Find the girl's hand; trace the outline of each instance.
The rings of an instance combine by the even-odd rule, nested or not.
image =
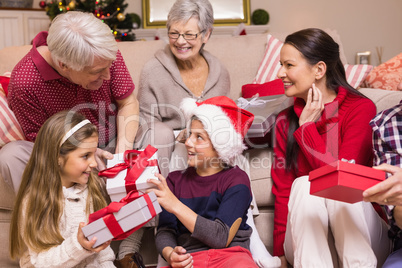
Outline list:
[[[194,267],[193,266],[193,261],[192,256],[188,253],[186,253],[186,251],[183,247],[179,246],[176,246],[171,252],[168,257],[167,260],[171,267],[190,268]]]
[[[80,245],[85,249],[92,252],[99,252],[101,251],[110,245],[111,241],[111,240],[106,242],[99,246],[95,248],[92,248],[95,243],[97,239],[96,237],[93,238],[89,241],[84,235],[81,228],[88,224],[81,222],[79,225],[78,230],[77,239]]]
[[[148,182],[153,184],[157,186],[157,189],[148,189],[146,192],[148,193],[152,191],[154,192],[160,205],[167,211],[171,213],[173,213],[173,209],[175,208],[177,203],[180,202],[177,198],[171,191],[168,186],[166,180],[161,174],[157,173],[154,175],[157,176],[159,180],[153,179],[148,179]]]
[[[319,119],[324,108],[324,106],[322,94],[320,90],[316,87],[314,83],[313,82],[312,88],[309,89],[306,104],[300,116],[299,121],[299,126],[301,126],[306,123],[309,122],[315,122]]]

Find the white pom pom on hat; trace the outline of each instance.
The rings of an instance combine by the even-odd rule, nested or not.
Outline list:
[[[191,98],[185,98],[181,103],[181,108],[188,122],[188,126],[189,128],[191,116],[196,116],[202,123],[209,136],[211,141],[221,160],[229,165],[233,165],[236,157],[241,154],[246,147],[243,143],[244,137],[251,125],[254,118],[253,114],[238,107],[233,100],[225,96],[216,96],[208,99],[202,102],[196,102],[196,100]]]

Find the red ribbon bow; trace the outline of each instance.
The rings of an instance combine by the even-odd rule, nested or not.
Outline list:
[[[136,191],[130,191],[127,196],[118,202],[111,202],[108,206],[89,215],[89,223],[91,223],[101,218],[102,218],[106,225],[109,230],[113,236],[113,240],[120,240],[124,239],[143,226],[153,218],[156,216],[156,212],[154,208],[153,204],[148,194],[141,195]],[[148,207],[151,214],[151,218],[147,221],[126,232],[121,228],[113,213],[118,211],[125,205],[141,197],[144,197]]]
[[[101,177],[114,178],[123,170],[127,169],[127,174],[125,178],[125,182],[126,192],[137,191],[136,185],[136,181],[140,176],[143,172],[146,167],[151,166],[158,166],[157,159],[149,160],[156,152],[158,150],[150,145],[148,145],[143,151],[131,150],[126,150],[124,153],[124,162],[103,170],[97,174]]]

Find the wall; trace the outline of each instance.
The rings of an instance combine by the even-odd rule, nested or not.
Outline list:
[[[267,10],[270,15],[270,32],[286,32],[290,33],[303,28],[312,27],[327,28],[336,29],[340,36],[345,49],[345,53],[349,63],[355,63],[355,56],[357,52],[371,51],[372,55],[371,57],[373,65],[378,65],[376,51],[376,47],[383,46],[383,52],[382,60],[385,61],[402,52],[402,0],[334,0],[330,1],[314,0],[250,0],[251,11],[260,8]],[[142,0],[125,0],[129,5],[125,12],[134,12],[138,14],[142,17]],[[34,0],[33,7],[38,8],[40,0]]]
[[[303,28],[310,27],[329,28],[336,29],[340,36],[345,49],[345,53],[349,63],[355,63],[355,57],[356,53],[368,50],[372,52],[372,64],[378,65],[376,53],[376,46],[383,46],[383,62],[402,52],[402,0],[386,0],[382,1],[374,0],[332,0],[334,1],[306,0],[302,1],[296,0],[251,0],[251,11],[260,8],[265,8],[270,14],[270,31],[275,32],[292,32]]]

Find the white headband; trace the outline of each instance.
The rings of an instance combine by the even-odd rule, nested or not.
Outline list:
[[[69,138],[78,130],[85,125],[91,123],[88,119],[86,119],[82,121],[76,125],[66,133],[61,141],[60,145],[64,144],[65,141]]]

